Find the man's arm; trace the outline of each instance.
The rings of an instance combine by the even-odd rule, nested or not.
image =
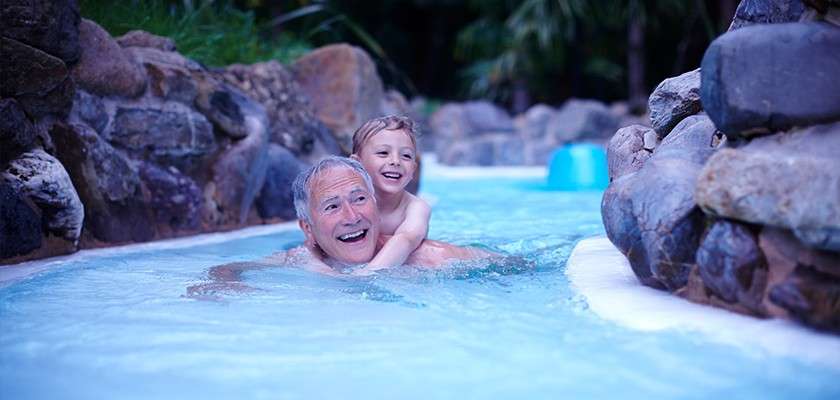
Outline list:
[[[385,268],[402,265],[427,236],[431,209],[423,200],[416,198],[407,206],[405,220],[399,226],[392,237],[388,239],[380,250],[367,267],[359,271],[373,271]]]

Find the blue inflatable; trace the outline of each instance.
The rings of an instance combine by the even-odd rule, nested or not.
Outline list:
[[[573,191],[596,190],[605,190],[609,182],[606,153],[603,147],[589,143],[576,143],[566,145],[556,150],[552,155],[548,169],[548,188],[554,190]]]

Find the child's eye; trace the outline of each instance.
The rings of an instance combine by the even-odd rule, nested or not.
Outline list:
[[[387,152],[383,151],[379,151],[375,153],[376,155],[383,156],[387,156]]]
[[[413,158],[414,157],[410,154],[403,154],[403,158],[407,160],[412,160]]]

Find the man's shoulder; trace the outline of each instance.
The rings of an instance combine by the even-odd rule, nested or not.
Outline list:
[[[411,255],[406,262],[409,264],[428,266],[439,266],[460,260],[468,260],[480,258],[488,256],[489,254],[474,248],[458,246],[437,240],[425,239]]]

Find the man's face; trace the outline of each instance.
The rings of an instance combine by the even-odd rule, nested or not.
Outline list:
[[[311,219],[311,225],[301,220],[300,225],[309,240],[317,244],[329,257],[341,262],[352,264],[367,263],[373,258],[377,239],[379,235],[379,216],[373,195],[368,189],[362,177],[356,172],[348,168],[336,167],[322,172],[312,178],[310,185],[310,197],[309,208]]]

